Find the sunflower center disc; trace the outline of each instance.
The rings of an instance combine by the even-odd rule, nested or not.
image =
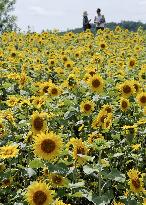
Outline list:
[[[123,101],[122,104],[122,106],[124,109],[127,108],[127,102]]]
[[[88,111],[91,109],[91,105],[89,104],[85,104],[84,108],[87,112]]]
[[[142,96],[140,99],[140,100],[142,103],[146,103],[146,96]]]
[[[47,195],[42,191],[36,191],[33,196],[33,202],[37,205],[43,205],[47,199]]]
[[[133,179],[132,182],[133,186],[138,189],[139,187],[140,189],[140,183],[139,179]]]
[[[43,119],[39,117],[38,117],[34,119],[34,126],[36,130],[40,131],[42,129],[43,125]]]
[[[92,83],[93,87],[97,88],[98,87],[100,86],[100,81],[97,79],[95,79]]]
[[[126,94],[131,92],[131,88],[127,85],[126,84],[123,88],[123,92],[126,93]]]
[[[47,139],[43,141],[41,145],[41,148],[44,152],[49,154],[50,153],[54,151],[55,147],[55,142],[49,139]]]

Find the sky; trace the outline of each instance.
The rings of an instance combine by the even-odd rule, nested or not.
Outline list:
[[[112,22],[110,21],[118,22],[122,22],[120,21],[125,20],[140,21],[146,23],[146,0],[16,0],[15,9],[14,13],[17,17],[17,24],[21,29],[23,31],[27,31],[28,25],[30,26],[32,31],[41,32],[44,28],[44,30],[49,29],[49,30],[58,29],[61,31],[65,31],[68,29],[70,29],[82,27],[82,14],[85,9],[88,13],[88,17],[92,20],[91,23],[93,23],[94,18],[96,14],[96,9],[100,7],[106,19],[106,22]]]

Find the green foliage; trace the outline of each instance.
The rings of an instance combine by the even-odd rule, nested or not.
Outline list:
[[[42,161],[39,159],[35,159],[31,161],[30,160],[29,167],[32,168],[39,168],[44,166]]]
[[[121,172],[116,169],[113,169],[108,176],[108,179],[114,180],[118,182],[125,182],[125,175],[121,173]]]
[[[17,0],[0,0],[0,33],[3,32],[8,31],[6,32],[16,29],[16,25],[15,20],[16,22],[16,16],[12,15],[11,13],[14,9],[14,7],[13,7],[16,1]]]
[[[146,23],[143,23],[139,21],[138,22],[132,21],[121,21],[120,23],[110,22],[106,24],[106,28],[110,28],[108,29],[113,30],[118,26],[122,27],[120,28],[128,29],[130,31],[137,31],[139,27],[143,29],[144,30],[146,30]],[[83,29],[81,28],[74,28],[76,29],[71,29],[66,31],[68,32],[79,33],[83,31]],[[94,32],[95,32],[95,26],[96,25],[92,24],[91,31]],[[61,32],[63,34],[67,32],[65,32]]]

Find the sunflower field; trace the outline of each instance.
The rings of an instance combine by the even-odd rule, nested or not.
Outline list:
[[[78,34],[68,32],[62,35],[56,31],[37,33],[4,33],[0,35],[0,205],[100,205],[146,205],[146,175],[145,168],[146,163],[145,148],[146,126],[146,32],[139,28],[137,32],[131,32],[118,27],[113,31],[106,29],[95,35],[89,30]]]

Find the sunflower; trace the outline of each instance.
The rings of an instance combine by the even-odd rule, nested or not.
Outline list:
[[[131,145],[133,151],[139,150],[141,148],[141,144],[135,144]]]
[[[71,204],[67,204],[63,202],[63,201],[58,199],[57,202],[56,200],[54,205],[69,205]]]
[[[6,178],[1,181],[2,182],[2,186],[3,188],[10,187],[13,182],[12,177],[10,178]]]
[[[16,58],[17,54],[16,51],[12,51],[10,55],[11,55],[12,58]]]
[[[127,98],[131,96],[133,93],[134,95],[135,90],[133,85],[132,82],[128,81],[126,81],[120,85],[119,88],[123,97]]]
[[[116,33],[120,33],[122,31],[120,26],[116,26],[115,31]]]
[[[146,115],[146,105],[143,110],[143,114]]]
[[[136,98],[140,106],[145,107],[146,105],[146,92],[142,92],[138,94]]]
[[[105,49],[107,47],[106,42],[102,41],[99,43],[99,45],[101,49]]]
[[[10,123],[15,124],[15,120],[13,116],[13,113],[9,110],[5,110],[4,114],[4,118],[10,122]]]
[[[81,51],[75,51],[74,56],[76,57],[74,58],[79,58],[81,55]]]
[[[4,136],[5,132],[4,124],[3,124],[1,120],[0,121],[0,139]]]
[[[108,104],[104,104],[102,107],[102,109],[106,111],[108,113],[112,113],[112,106]]]
[[[129,180],[128,185],[129,183],[131,191],[135,193],[139,193],[143,191],[144,190],[143,185],[144,187],[143,180],[144,179],[140,178],[141,173],[137,170],[133,169],[130,169],[127,174],[128,174]]]
[[[5,145],[7,146],[0,147],[0,158],[3,159],[11,158],[16,157],[19,151],[18,148],[18,146],[14,145]]]
[[[137,132],[137,125],[136,124],[129,126],[127,125],[123,126],[123,130],[124,129],[126,134],[129,135],[129,134],[132,135],[136,136]]]
[[[25,85],[27,81],[27,76],[25,72],[22,72],[20,76],[19,83],[19,88],[22,89]]]
[[[102,127],[104,129],[107,131],[109,130],[112,125],[112,114],[108,114],[107,118],[105,119],[103,124]]]
[[[145,81],[146,79],[146,68],[142,68],[139,72],[139,78],[141,81]]]
[[[48,60],[48,63],[50,67],[54,66],[55,65],[57,60],[52,58],[53,59]]]
[[[84,142],[82,142],[82,139],[79,139],[71,138],[68,144],[67,143],[68,149],[70,149],[70,145],[74,146],[73,147],[73,157],[77,163],[77,165],[83,165],[86,161],[87,160],[83,157],[79,155],[87,155],[88,151],[87,147],[86,147]]]
[[[54,84],[52,84],[48,89],[49,94],[53,97],[58,96],[60,95],[61,91],[61,89],[57,86]]]
[[[55,160],[58,157],[62,150],[63,146],[63,142],[61,137],[52,132],[50,132],[46,134],[43,133],[39,134],[38,135],[34,137],[34,144],[33,146],[35,155],[43,159],[51,161]]]
[[[19,102],[20,107],[23,106],[31,106],[31,104],[29,100],[30,99],[22,99],[20,103]]]
[[[49,188],[47,184],[43,182],[33,182],[32,184],[27,187],[27,190],[25,196],[25,200],[31,205],[52,205],[53,199],[54,191],[47,189]]]
[[[115,64],[121,69],[125,68],[124,67],[124,63],[121,59],[121,61],[119,61]],[[119,74],[123,77],[125,74],[123,70],[119,71]]]
[[[108,113],[105,109],[101,109],[97,116],[95,118],[92,123],[92,128],[95,129],[96,129],[101,126],[103,129],[109,129],[112,123],[112,113]]]
[[[81,102],[80,107],[80,111],[86,115],[87,115],[94,111],[95,104],[94,103],[94,102],[87,100],[85,100]]]
[[[146,205],[146,198],[143,199],[143,204],[141,205]]]
[[[88,81],[89,85],[94,92],[98,92],[99,93],[103,91],[104,83],[104,82],[101,76],[96,74],[97,75],[92,75],[94,76],[90,77]]]
[[[73,67],[74,62],[70,60],[69,60],[65,62],[65,67],[69,69]]]
[[[128,66],[131,68],[135,67],[136,61],[136,59],[134,58],[130,58],[128,62]]]
[[[99,114],[98,115],[98,120],[101,126],[102,125],[103,125],[108,116],[108,115],[107,111],[104,110],[100,110]]]
[[[60,67],[56,67],[58,68],[55,68],[55,72],[57,73],[59,77],[62,77],[64,73],[64,69]]]
[[[104,140],[104,136],[96,131],[94,132],[92,132],[92,133],[87,136],[89,136],[88,139],[88,143],[91,144],[95,142],[97,140]]]
[[[51,82],[45,82],[41,84],[41,88],[42,92],[41,93],[43,94],[48,93],[48,89],[50,86]]]
[[[19,99],[15,96],[9,96],[9,98],[6,102],[6,103],[9,107],[13,107],[18,104]]]
[[[129,100],[125,98],[121,98],[120,101],[120,107],[123,112],[127,111],[127,109],[128,109],[130,105]]]
[[[103,62],[104,58],[101,54],[97,53],[95,53],[92,57],[91,61],[95,63],[99,63],[97,64],[99,65]]]
[[[95,129],[99,128],[101,125],[99,114],[93,119],[92,124],[92,128]]]
[[[68,61],[68,56],[64,55],[61,56],[61,57],[64,63]]]
[[[38,109],[42,107],[42,105],[44,105],[46,101],[46,96],[40,96],[42,97],[36,96],[32,96],[31,101],[32,99],[32,103],[34,106],[35,107]]]
[[[47,124],[45,118],[44,113],[38,113],[37,111],[33,113],[31,120],[32,130],[33,134],[37,134],[41,132],[45,132],[47,129]]]
[[[47,168],[46,165],[43,169],[43,174],[44,176],[48,176],[49,172],[48,166]]]
[[[111,205],[126,205],[123,203],[119,202],[115,202]]]
[[[138,45],[137,44],[134,48],[134,51],[137,53],[139,53],[142,49],[143,48]]]
[[[84,80],[87,84],[91,76],[89,73],[86,73],[83,78],[83,82]]]
[[[50,173],[48,176],[50,184],[53,186],[51,187],[66,187],[67,186],[69,182],[68,179],[59,174],[55,173]]]
[[[68,80],[65,80],[63,84],[65,88],[66,87],[70,89],[74,89],[77,85],[77,78],[74,74],[70,74],[67,79]]]
[[[143,118],[139,120],[134,124],[137,126],[139,126],[144,125],[144,127],[146,123],[146,119]]]
[[[135,80],[133,80],[131,81],[133,85],[135,90],[135,94],[139,93],[141,89],[141,86],[139,82]]]

